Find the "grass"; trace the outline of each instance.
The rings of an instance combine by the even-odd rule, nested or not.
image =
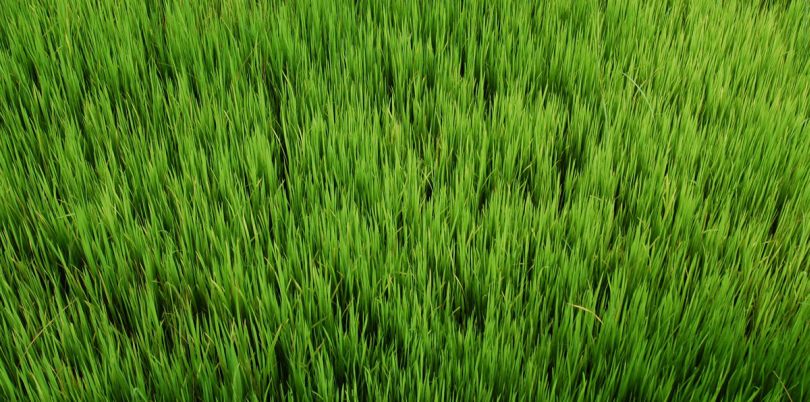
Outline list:
[[[1,400],[572,400],[656,400],[810,401],[810,7],[804,1],[440,1],[176,1],[0,0],[0,381]]]

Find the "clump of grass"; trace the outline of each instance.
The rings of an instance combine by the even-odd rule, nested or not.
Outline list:
[[[810,31],[803,2],[680,1],[578,2],[340,2],[118,2],[2,0],[0,18],[0,400],[332,400],[336,399],[493,400],[807,400],[810,396],[810,257],[810,171]]]

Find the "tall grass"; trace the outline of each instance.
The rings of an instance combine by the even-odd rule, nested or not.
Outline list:
[[[603,400],[810,400],[810,13],[802,1],[377,1],[41,1],[0,0],[0,399],[5,400]]]

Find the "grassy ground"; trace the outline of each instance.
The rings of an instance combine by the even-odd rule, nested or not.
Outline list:
[[[0,400],[325,400],[344,399],[447,400],[810,400],[810,13],[804,1],[464,1],[273,1],[0,1]]]

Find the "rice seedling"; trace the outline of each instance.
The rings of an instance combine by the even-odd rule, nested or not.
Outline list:
[[[128,2],[0,0],[0,400],[734,400],[809,400],[810,391],[810,15],[806,2],[710,0],[624,1],[400,1],[164,1]]]

